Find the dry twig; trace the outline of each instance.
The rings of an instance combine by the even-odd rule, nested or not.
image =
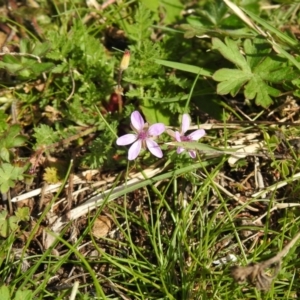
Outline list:
[[[275,278],[279,271],[282,259],[289,251],[293,247],[300,237],[300,233],[298,233],[284,248],[273,257],[265,261],[258,263],[254,264],[252,263],[245,267],[234,266],[231,270],[231,275],[235,281],[240,284],[246,281],[256,286],[257,289],[265,291],[269,290],[273,279]],[[265,272],[265,270],[272,267],[274,265],[274,271],[272,276],[268,276]]]

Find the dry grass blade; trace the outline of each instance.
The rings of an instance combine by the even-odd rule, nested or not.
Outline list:
[[[119,192],[129,187],[133,186],[138,182],[145,180],[145,177],[150,178],[161,172],[163,168],[149,168],[141,172],[137,173],[133,175],[131,179],[124,183],[114,188],[106,190],[107,191],[102,192],[91,198],[82,204],[76,207],[69,212],[67,216],[65,215],[58,218],[53,225],[52,228],[57,233],[61,227],[62,228],[65,223],[65,220],[74,220],[94,209],[101,205],[105,200],[108,196],[109,201],[116,199]]]
[[[260,34],[264,36],[267,36],[266,33],[255,24],[252,21],[239,7],[232,2],[228,0],[223,0],[228,7],[232,9],[235,14],[251,28],[258,32]]]
[[[279,271],[282,259],[289,251],[293,247],[300,237],[300,233],[298,233],[284,248],[273,257],[265,261],[258,263],[254,264],[252,263],[245,267],[234,266],[231,270],[231,275],[235,281],[239,283],[243,283],[246,281],[256,286],[257,289],[265,291],[269,290],[273,279],[275,278]],[[272,276],[268,276],[265,272],[265,270],[272,267],[274,265],[274,271]]]
[[[300,178],[300,173],[297,173],[292,176],[292,177],[287,180],[282,180],[284,181],[277,182],[274,184],[268,187],[267,188],[267,192],[271,192],[275,190],[277,190],[285,186],[289,183],[293,181],[299,180]],[[266,190],[263,190],[256,193],[252,194],[252,197],[255,198],[261,197],[261,196],[265,194]]]

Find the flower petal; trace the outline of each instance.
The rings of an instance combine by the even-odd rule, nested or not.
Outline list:
[[[131,123],[134,128],[137,132],[140,132],[144,127],[144,123],[145,125],[143,118],[139,112],[138,111],[134,111],[131,115]]]
[[[178,147],[177,150],[178,155],[179,154],[183,152],[185,149],[181,147]]]
[[[182,118],[181,133],[183,134],[189,129],[191,121],[190,116],[187,114],[183,114]]]
[[[168,129],[167,128],[166,133],[174,139],[176,139],[175,136],[175,132],[172,130],[170,129]]]
[[[159,158],[162,158],[163,156],[162,150],[160,148],[158,144],[154,141],[150,139],[147,139],[146,142],[147,147],[150,152],[155,156]]]
[[[148,134],[152,136],[157,136],[161,134],[165,131],[165,125],[162,123],[158,123],[151,125],[148,130]]]
[[[196,157],[196,151],[194,150],[190,150],[188,151],[191,158],[195,159]]]
[[[195,131],[188,135],[189,138],[194,141],[198,141],[201,138],[206,134],[204,129],[199,129]]]
[[[141,140],[137,140],[136,142],[132,144],[133,145],[129,148],[128,155],[128,160],[132,160],[136,159],[140,152],[142,146],[142,142]]]
[[[131,144],[135,141],[137,140],[137,135],[133,134],[127,134],[125,135],[124,135],[118,138],[116,142],[117,145],[122,146]]]
[[[175,137],[177,142],[181,142],[181,136],[179,132],[177,130],[175,133]]]

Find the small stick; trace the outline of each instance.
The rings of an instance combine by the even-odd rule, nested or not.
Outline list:
[[[283,258],[290,250],[296,243],[300,237],[300,231],[284,248],[273,257],[267,260],[255,264],[251,263],[247,266],[243,267],[236,266],[231,269],[231,275],[235,281],[239,283],[243,283],[246,281],[256,286],[257,289],[265,291],[269,290],[273,279],[276,277],[280,269],[281,263]],[[275,264],[273,275],[269,276],[265,274],[265,270],[273,266]]]

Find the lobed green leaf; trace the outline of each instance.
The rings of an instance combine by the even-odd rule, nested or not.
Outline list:
[[[217,87],[217,93],[221,95],[224,95],[229,93],[233,96],[235,96],[246,82],[251,79],[253,75],[240,70],[228,69],[223,68],[216,71],[214,75],[213,74],[213,79],[220,82]]]
[[[231,40],[231,39],[226,37],[225,39],[225,43],[224,43],[219,39],[217,38],[213,38],[212,41],[213,44],[212,49],[216,49],[217,50],[227,59],[233,63],[238,67],[246,72],[250,72],[251,70],[244,56],[241,54],[236,41]]]

